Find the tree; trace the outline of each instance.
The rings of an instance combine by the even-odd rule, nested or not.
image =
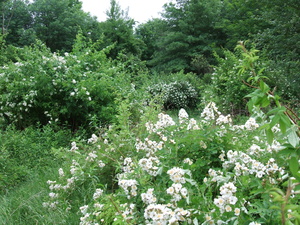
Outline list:
[[[9,26],[10,17],[7,17],[6,13],[7,11],[6,3],[10,2],[10,0],[0,0],[1,14],[1,18],[2,16],[1,21],[2,19],[1,28],[1,34],[4,35],[6,34],[7,27]]]
[[[114,59],[117,58],[118,54],[122,52],[126,54],[132,54],[140,57],[141,51],[141,46],[143,45],[142,41],[141,41],[134,36],[133,27],[135,23],[134,20],[128,17],[127,12],[122,10],[119,4],[115,0],[111,0],[111,4],[110,9],[106,11],[107,19],[104,23],[103,21],[100,26],[104,36],[104,46],[114,45],[114,48],[110,51],[109,56]]]
[[[223,45],[224,35],[221,29],[216,28],[215,24],[219,17],[220,9],[220,1],[216,0],[209,1],[191,0],[177,0],[176,3],[170,3],[165,5],[164,8],[165,12],[162,14],[167,25],[162,36],[157,43],[157,50],[154,54],[153,59],[149,62],[156,70],[168,72],[176,72],[183,69],[186,72],[191,72],[206,73],[209,69],[209,64],[214,62],[213,61],[212,53],[215,46]]]
[[[85,35],[89,35],[94,37],[99,35],[98,23],[95,17],[91,17],[90,14],[83,12],[81,8],[83,4],[77,0],[35,0],[31,7],[32,12],[34,15],[34,28],[39,39],[46,43],[46,44],[53,51],[61,50],[62,51],[70,51],[71,49],[77,34],[79,31],[81,29]]]
[[[145,45],[143,46],[141,58],[143,60],[151,60],[154,54],[154,52],[158,50],[156,44],[163,35],[164,30],[166,30],[166,23],[164,20],[156,18],[148,21],[145,23],[139,25],[136,29],[135,35],[138,39],[142,40]]]
[[[299,90],[300,76],[299,67],[300,69],[300,57],[299,59],[300,51],[300,8],[298,0],[286,0],[288,1],[275,0],[271,2],[263,0],[266,9],[261,14],[260,19],[268,22],[269,25],[267,29],[262,30],[254,36],[253,39],[259,48],[264,50],[266,54],[272,61],[270,66],[272,69],[272,79],[275,85],[285,98],[293,101],[295,105],[300,105],[300,94]]]
[[[31,13],[29,9],[29,1],[19,0],[12,1],[7,1],[4,7],[4,21],[7,21],[5,26],[6,40],[7,44],[12,44],[12,45],[21,47],[25,45],[28,45],[34,42],[36,37],[32,26],[33,24],[33,19]]]
[[[224,0],[222,6],[221,11],[222,17],[217,24],[226,34],[226,43],[225,47],[232,51],[236,46],[238,41],[251,39],[252,36],[255,35],[268,27],[269,25],[267,21],[261,19],[261,15],[263,11],[268,10],[262,2],[263,1],[255,0],[250,0],[246,1],[242,0]]]

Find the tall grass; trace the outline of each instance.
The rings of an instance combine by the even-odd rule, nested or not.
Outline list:
[[[43,202],[49,191],[47,180],[54,180],[58,178],[57,170],[64,166],[64,160],[55,154],[58,149],[66,149],[69,147],[71,140],[75,136],[68,130],[64,129],[58,130],[49,126],[41,128],[30,127],[21,131],[9,126],[5,131],[0,131],[0,221],[0,225],[4,225],[59,224],[76,224],[79,218],[75,215],[73,222],[71,218],[67,218],[66,213],[58,210],[52,211],[43,207]]]
[[[0,196],[0,224],[11,225],[18,225],[45,224],[76,224],[77,218],[71,219],[66,216],[65,212],[57,210],[53,211],[43,207],[44,196],[45,197],[49,191],[48,186],[46,182],[50,179],[57,179],[57,169],[61,166],[57,164],[42,171],[35,171],[30,177],[27,181],[17,188],[4,195]]]

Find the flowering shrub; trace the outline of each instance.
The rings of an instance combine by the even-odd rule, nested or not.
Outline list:
[[[125,136],[122,130],[111,127],[108,131],[100,135],[93,135],[87,142],[80,145],[73,141],[71,149],[64,153],[71,159],[68,171],[59,170],[60,178],[56,181],[48,181],[50,192],[48,198],[43,205],[51,210],[61,210],[81,212],[80,224],[252,224],[299,224],[300,207],[299,203],[299,179],[291,176],[299,174],[299,166],[291,168],[286,164],[286,157],[290,157],[290,152],[297,151],[299,143],[293,150],[278,128],[275,133],[273,142],[269,143],[263,130],[259,130],[261,118],[250,117],[244,125],[234,125],[230,115],[222,115],[214,103],[208,103],[198,119],[190,118],[187,112],[182,108],[179,112],[177,123],[168,114],[160,113],[157,119],[148,121],[145,126],[127,130]],[[84,196],[74,199],[74,192],[87,187],[94,187],[89,196]],[[283,186],[287,188],[286,196],[282,190]],[[299,165],[299,155],[297,159]]]
[[[131,84],[121,77],[126,77],[122,70],[122,66],[115,65],[106,58],[107,49],[98,51],[96,46],[85,42],[80,35],[74,47],[73,52],[60,55],[52,52],[39,42],[32,47],[26,47],[22,49],[17,49],[20,53],[20,57],[17,62],[11,62],[6,64],[0,68],[0,113],[1,123],[8,124],[15,124],[18,128],[22,128],[39,123],[43,125],[49,123],[66,124],[74,130],[81,126],[87,126],[91,121],[95,120],[105,123],[112,121],[116,113],[116,109],[114,100],[121,85],[125,90],[127,85]]]
[[[170,83],[166,83],[164,82],[155,84],[149,87],[148,86],[148,91],[153,97],[157,97],[158,96],[162,98],[162,102],[164,106],[165,109],[170,109],[191,108],[195,108],[198,100],[198,94],[195,88],[187,81],[175,81]]]

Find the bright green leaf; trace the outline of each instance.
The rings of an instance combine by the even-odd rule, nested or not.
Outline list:
[[[297,135],[296,131],[292,129],[291,129],[288,135],[288,140],[290,144],[294,147],[297,147],[295,146],[299,145],[299,137]]]
[[[294,156],[295,157],[291,157],[291,159],[289,161],[289,167],[291,172],[294,177],[298,177],[299,175],[298,170],[299,172],[299,165],[298,158]]]
[[[272,144],[274,138],[274,134],[272,130],[271,129],[267,129],[265,130],[266,132],[267,140],[269,144]]]

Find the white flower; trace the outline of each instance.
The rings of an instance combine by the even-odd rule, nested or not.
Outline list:
[[[186,172],[182,169],[177,167],[175,167],[171,169],[166,172],[170,175],[170,179],[175,183],[184,183],[186,182],[184,177],[185,173]]]
[[[93,143],[97,142],[98,138],[97,135],[93,134],[92,133],[92,137],[88,139],[88,143]]]
[[[249,225],[261,225],[261,224],[256,222],[253,222],[249,223]]]
[[[239,208],[235,208],[234,211],[234,212],[237,217],[240,213],[240,209]]]
[[[142,193],[141,195],[142,201],[146,204],[151,204],[156,203],[157,200],[155,195],[153,194],[153,190],[155,189],[151,188],[149,189],[148,189],[146,193]]]
[[[187,121],[189,117],[188,113],[184,110],[186,109],[181,108],[179,111],[179,123],[181,124]]]
[[[255,119],[251,117],[246,121],[246,122],[244,126],[247,130],[254,130],[260,126],[257,124]]]
[[[225,210],[227,212],[231,212],[232,210],[231,206],[230,205],[226,205]]]
[[[70,150],[71,152],[75,152],[78,148],[76,145],[76,142],[72,142],[71,145],[71,149]]]
[[[64,176],[64,172],[62,168],[59,168],[58,173],[59,171],[59,176],[62,177]]]
[[[49,195],[50,198],[57,198],[58,196],[58,194],[53,192],[50,192]]]
[[[186,159],[185,158],[183,162],[187,164],[192,165],[193,163],[191,159],[187,158]]]
[[[82,214],[86,214],[87,213],[88,205],[83,205],[85,206],[81,206],[80,209],[80,210]]]
[[[103,191],[102,189],[96,189],[95,193],[93,195],[93,199],[96,200],[97,199],[102,195]]]

